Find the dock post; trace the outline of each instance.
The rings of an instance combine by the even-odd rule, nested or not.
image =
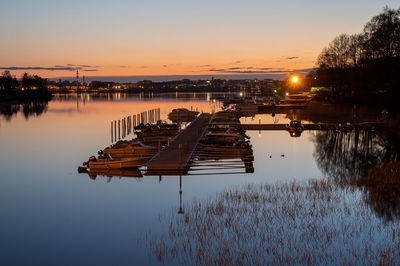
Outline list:
[[[129,124],[130,132],[129,132],[131,135],[132,131],[132,118],[133,117],[129,116]]]
[[[127,119],[123,118],[123,138],[125,138],[126,134],[126,120]]]
[[[118,140],[120,140],[120,130],[121,122],[122,121],[118,120]]]
[[[124,118],[122,118],[121,121],[121,136],[123,140],[124,137]]]
[[[132,120],[131,122],[131,116],[128,116],[128,118],[129,124],[128,122],[129,134],[130,134],[132,130],[132,122],[131,124]]]
[[[111,143],[113,143],[113,121],[111,121]]]
[[[131,134],[130,133],[130,121],[129,116],[126,118],[127,122],[127,135]]]
[[[116,120],[114,120],[114,141],[118,140],[117,139],[117,133],[116,124]]]

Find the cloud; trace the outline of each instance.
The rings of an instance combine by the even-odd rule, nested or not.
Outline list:
[[[168,67],[166,66],[168,65],[163,65],[164,68]]]
[[[316,70],[318,68],[305,68],[303,69],[298,69],[294,71],[296,72],[308,72]]]
[[[296,56],[291,56],[293,57],[287,57],[288,60],[298,59],[300,57]]]
[[[275,70],[271,68],[260,68],[249,67],[245,68],[228,68],[214,69],[214,68],[207,70],[211,72],[216,72],[222,74],[282,74],[290,72],[289,70],[279,70],[277,69]]]
[[[99,68],[99,66],[85,65],[77,65],[78,67],[87,68]]]
[[[242,61],[236,61],[233,63],[238,64],[242,63],[240,62]]]
[[[122,68],[128,68],[128,66],[122,65],[118,67]]]
[[[211,68],[207,71],[214,72],[221,74],[284,74],[292,72],[292,70],[288,69],[281,68],[261,67],[257,67],[250,66],[246,67],[239,67],[219,68]],[[303,70],[299,70],[299,72],[304,72]]]
[[[78,70],[89,71],[99,71],[95,68],[99,68],[99,66],[81,65],[76,65],[69,64],[65,65],[55,65],[50,67],[34,66],[22,66],[0,67],[1,70],[38,70],[57,71],[74,71]]]
[[[202,68],[205,67],[212,67],[214,65],[201,65],[197,66]]]
[[[64,71],[72,71],[76,70],[76,68],[60,66],[48,67],[17,67],[14,66],[10,67],[0,67],[0,69],[5,70],[40,70],[57,71],[59,70]]]

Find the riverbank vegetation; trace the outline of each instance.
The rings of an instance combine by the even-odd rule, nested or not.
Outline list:
[[[160,219],[160,221],[168,221],[164,232],[157,234],[145,234],[152,253],[161,261],[170,261],[186,264],[217,265],[248,264],[255,265],[280,264],[303,264],[314,265],[329,264],[333,265],[348,264],[396,264],[400,259],[400,233],[399,220],[389,221],[378,218],[364,199],[363,194],[353,186],[343,188],[327,179],[300,184],[295,182],[273,185],[267,184],[249,185],[239,188],[229,189],[206,201],[195,201],[184,207],[184,215],[177,214],[175,210]]]
[[[24,103],[28,103],[34,101],[47,101],[51,99],[51,93],[47,87],[47,79],[42,78],[36,75],[30,75],[25,73],[20,80],[19,80],[8,71],[4,71],[0,77],[0,102],[10,104]]]

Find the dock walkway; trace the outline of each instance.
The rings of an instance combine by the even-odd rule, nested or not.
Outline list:
[[[228,123],[219,123],[219,125],[233,125],[231,126],[239,125],[245,130],[287,130],[287,124],[250,124]],[[339,124],[333,123],[322,123],[320,124],[302,124],[304,130],[335,130],[339,128]],[[376,130],[384,128],[388,128],[380,123],[369,122],[365,123],[357,123],[351,125],[357,130]]]
[[[189,162],[194,151],[199,141],[203,137],[212,115],[204,113],[197,117],[187,128],[182,131],[171,141],[170,145],[159,152],[147,163],[147,175],[154,175],[160,172],[170,171],[172,173],[187,173]]]

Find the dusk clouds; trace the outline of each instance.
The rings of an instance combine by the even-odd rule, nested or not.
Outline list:
[[[98,71],[99,66],[85,65],[80,65],[68,64],[66,65],[55,65],[50,67],[34,66],[22,66],[0,67],[0,70],[12,70],[10,71],[21,70],[25,71],[33,70],[37,70],[58,71],[73,71],[80,70],[92,72]]]
[[[315,69],[314,68],[298,69],[286,69],[280,68],[258,67],[230,67],[228,68],[212,68],[208,69],[208,71],[213,72],[220,74],[288,74],[294,72],[303,73],[305,74]]]

